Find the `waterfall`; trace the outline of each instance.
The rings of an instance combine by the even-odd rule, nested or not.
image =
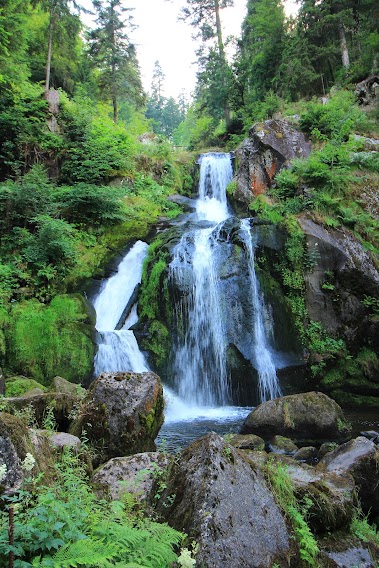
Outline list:
[[[251,294],[251,299],[253,306],[254,321],[253,323],[255,364],[258,372],[259,384],[259,397],[262,402],[281,396],[281,392],[272,355],[269,349],[264,322],[264,309],[263,294],[261,294],[255,268],[255,258],[253,242],[249,220],[244,218],[241,222],[241,233],[245,246],[247,252]]]
[[[148,245],[141,241],[137,241],[130,251],[126,254],[119,266],[116,274],[104,282],[98,295],[93,303],[97,315],[98,349],[94,363],[96,377],[103,371],[115,372],[120,371],[128,371],[143,372],[149,369],[139,348],[133,332],[129,329],[138,319],[136,305],[131,306],[130,312],[125,314],[125,308],[128,304],[136,288],[141,281],[143,262],[147,253]],[[124,315],[126,320],[122,322],[121,329],[116,330]]]
[[[215,227],[229,216],[226,198],[226,187],[232,176],[231,158],[229,154],[206,154],[201,157],[199,196],[197,203],[198,220],[209,220],[211,227],[203,229],[195,229],[185,234],[174,250],[173,259],[169,267],[169,278],[184,285],[188,281],[188,293],[180,299],[175,308],[178,328],[186,330],[179,337],[174,349],[174,376],[177,391],[181,399],[193,405],[203,406],[226,405],[230,400],[229,384],[226,361],[227,344],[219,292],[217,267],[214,253],[217,246]]]

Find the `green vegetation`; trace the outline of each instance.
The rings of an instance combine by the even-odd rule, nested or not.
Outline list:
[[[306,521],[306,507],[297,501],[294,492],[292,481],[286,470],[286,466],[276,461],[268,460],[265,466],[266,475],[273,491],[277,503],[292,525],[294,530],[299,549],[301,561],[304,566],[317,566],[317,558],[319,551],[316,541]]]
[[[127,494],[122,501],[107,502],[98,500],[87,480],[84,467],[79,457],[64,451],[60,464],[56,463],[54,481],[51,485],[44,485],[43,478],[39,477],[34,481],[30,476],[24,486],[14,497],[6,498],[6,509],[0,513],[0,566],[5,568],[8,564],[8,552],[13,549],[15,557],[15,566],[34,566],[62,568],[77,565],[89,568],[94,565],[109,566],[142,567],[157,568],[170,565],[177,560],[177,555],[174,551],[185,536],[166,525],[153,522],[133,510],[133,501]],[[8,506],[14,508],[14,544],[11,548],[8,543]],[[34,468],[34,458],[28,453],[23,464],[24,472]]]

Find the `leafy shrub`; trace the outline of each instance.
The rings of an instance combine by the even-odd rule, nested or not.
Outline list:
[[[61,463],[56,465],[55,480],[51,487],[42,485],[41,480],[34,483],[28,482],[34,492],[22,491],[13,500],[20,501],[15,509],[14,548],[16,566],[31,567],[69,568],[78,565],[90,568],[94,566],[113,566],[155,568],[169,566],[178,559],[173,549],[180,543],[184,535],[167,526],[134,516],[123,502],[113,502],[97,501],[95,494],[86,480],[84,468],[79,458],[65,451]],[[8,564],[8,512],[3,510],[0,514],[0,567],[5,568]]]
[[[337,91],[328,101],[325,105],[321,103],[312,102],[308,104],[306,110],[300,117],[300,126],[306,132],[322,139],[330,139],[347,140],[350,133],[364,125],[366,121],[365,115],[355,104],[355,97],[353,93],[346,91]]]
[[[96,186],[83,183],[80,183],[73,186],[65,186],[55,191],[54,198],[58,209],[66,221],[76,224],[107,225],[111,225],[123,221],[125,217],[123,198],[125,192],[119,188]]]

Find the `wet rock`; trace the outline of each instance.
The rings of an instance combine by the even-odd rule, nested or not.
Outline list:
[[[351,341],[359,339],[360,334],[366,335],[368,330],[367,311],[360,300],[365,295],[375,297],[379,296],[379,273],[369,253],[364,250],[361,243],[347,230],[328,230],[304,216],[299,216],[299,223],[306,236],[309,251],[315,260],[315,265],[312,271],[305,275],[307,308],[310,318],[321,322],[330,333],[334,333],[343,326],[346,328],[345,334],[347,339]],[[339,295],[337,303],[333,301],[333,294],[321,288],[327,274],[333,275],[333,287]]]
[[[264,192],[269,188],[276,173],[291,160],[296,157],[306,157],[310,151],[310,143],[306,141],[305,136],[284,120],[268,120],[262,123],[257,123],[250,129],[249,136],[236,151],[236,155],[239,165],[236,177],[236,190],[234,196],[236,200],[246,204],[250,203],[251,199]]]
[[[50,390],[53,391],[61,393],[72,394],[72,395],[76,396],[78,392],[78,385],[70,382],[63,378],[58,376],[57,376],[53,378],[50,386]]]
[[[129,372],[125,373],[102,373],[91,386],[76,419],[71,428],[71,433],[80,437],[81,433],[85,430],[86,436],[97,448],[102,463],[114,457],[124,456],[141,452],[155,450],[154,440],[163,422],[163,390],[159,377],[153,372],[139,373]]]
[[[265,442],[261,437],[251,434],[245,435],[237,434],[232,436],[229,442],[232,446],[238,449],[245,450],[251,450],[260,451],[264,450],[265,446]]]
[[[379,494],[378,473],[379,451],[375,444],[366,438],[360,436],[340,446],[336,449],[325,456],[320,462],[317,467],[320,471],[332,472],[338,475],[349,474],[354,479],[361,505],[365,515],[369,512],[373,514],[379,514]]]
[[[334,442],[326,442],[321,445],[319,450],[318,455],[320,459],[326,455],[328,453],[335,450],[338,446],[338,444]]]
[[[294,455],[293,456],[295,460],[302,462],[308,462],[312,461],[316,459],[318,455],[318,450],[313,446],[305,446],[296,451]]]
[[[375,431],[363,431],[365,432],[361,432],[360,435],[368,439],[376,444],[379,444],[379,432]]]
[[[345,473],[341,474],[322,472],[311,466],[297,463],[293,460],[286,463],[286,470],[292,481],[296,498],[303,503],[307,503],[308,510],[307,515],[307,521],[312,531],[318,534],[336,530],[350,525],[356,507],[355,492],[355,485],[351,476]]]
[[[51,445],[61,451],[65,448],[69,448],[75,451],[79,451],[81,446],[81,440],[77,437],[67,433],[63,432],[54,432],[50,434],[49,439]]]
[[[377,565],[368,549],[360,547],[353,547],[343,551],[333,552],[323,552],[323,555],[332,561],[328,563],[328,567],[333,568],[373,568]]]
[[[290,439],[279,435],[275,435],[268,447],[271,452],[279,454],[294,455],[298,450],[298,446]]]
[[[91,481],[96,492],[99,497],[109,497],[114,500],[120,500],[123,494],[130,493],[135,497],[136,501],[144,505],[145,509],[150,507],[154,500],[154,496],[159,496],[159,480],[164,479],[165,473],[169,460],[168,456],[158,452],[147,452],[133,455],[133,456],[114,458],[98,468],[94,474]]]
[[[286,559],[294,545],[286,526],[285,520],[274,500],[260,471],[254,471],[239,453],[213,432],[188,446],[171,466],[166,480],[167,488],[163,493],[158,505],[158,511],[175,529],[184,530],[198,542],[197,564],[206,568],[237,568],[251,566],[256,568],[288,565]]]
[[[252,433],[261,436],[267,441],[278,435],[283,435],[290,438],[296,443],[305,443],[315,441],[319,443],[329,440],[345,440],[351,430],[351,426],[346,421],[342,411],[336,402],[323,393],[315,392],[311,392],[281,397],[264,403],[255,408],[248,416],[241,429],[242,434]]]

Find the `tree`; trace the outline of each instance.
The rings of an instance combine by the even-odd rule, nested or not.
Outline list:
[[[191,25],[197,30],[196,38],[200,38],[203,43],[203,47],[209,40],[216,40],[216,50],[213,46],[209,52],[210,57],[212,61],[211,67],[218,66],[218,74],[221,80],[220,89],[218,93],[219,101],[223,108],[226,125],[230,123],[229,92],[229,87],[228,83],[229,69],[226,59],[222,32],[220,10],[234,4],[234,0],[187,0],[187,4],[182,8],[181,15],[182,19],[186,21],[189,20]],[[204,60],[204,47],[198,51],[199,61],[202,66],[203,73],[206,70],[206,60]],[[204,74],[203,76],[203,85],[204,83]]]
[[[284,30],[284,10],[280,0],[248,0],[247,7],[247,14],[242,25],[242,36],[239,46],[238,76],[243,88],[243,102],[248,105],[258,100],[262,100],[267,92],[274,87],[274,81],[281,58],[283,48]]]
[[[71,4],[75,9],[85,11],[81,5],[75,0],[41,0],[40,3],[44,9],[48,12],[49,16],[48,37],[48,45],[45,80],[45,91],[49,91],[50,85],[51,63],[52,58],[53,38],[58,21],[65,16],[71,15],[70,8]]]
[[[97,14],[97,21],[98,27],[89,33],[90,55],[100,71],[100,86],[103,96],[111,98],[113,109],[113,119],[116,124],[118,117],[118,101],[121,95],[129,96],[137,106],[141,105],[143,100],[142,87],[136,54],[134,45],[130,41],[129,36],[125,33],[126,28],[133,29],[131,8],[122,7],[122,0],[93,0],[93,4]]]

